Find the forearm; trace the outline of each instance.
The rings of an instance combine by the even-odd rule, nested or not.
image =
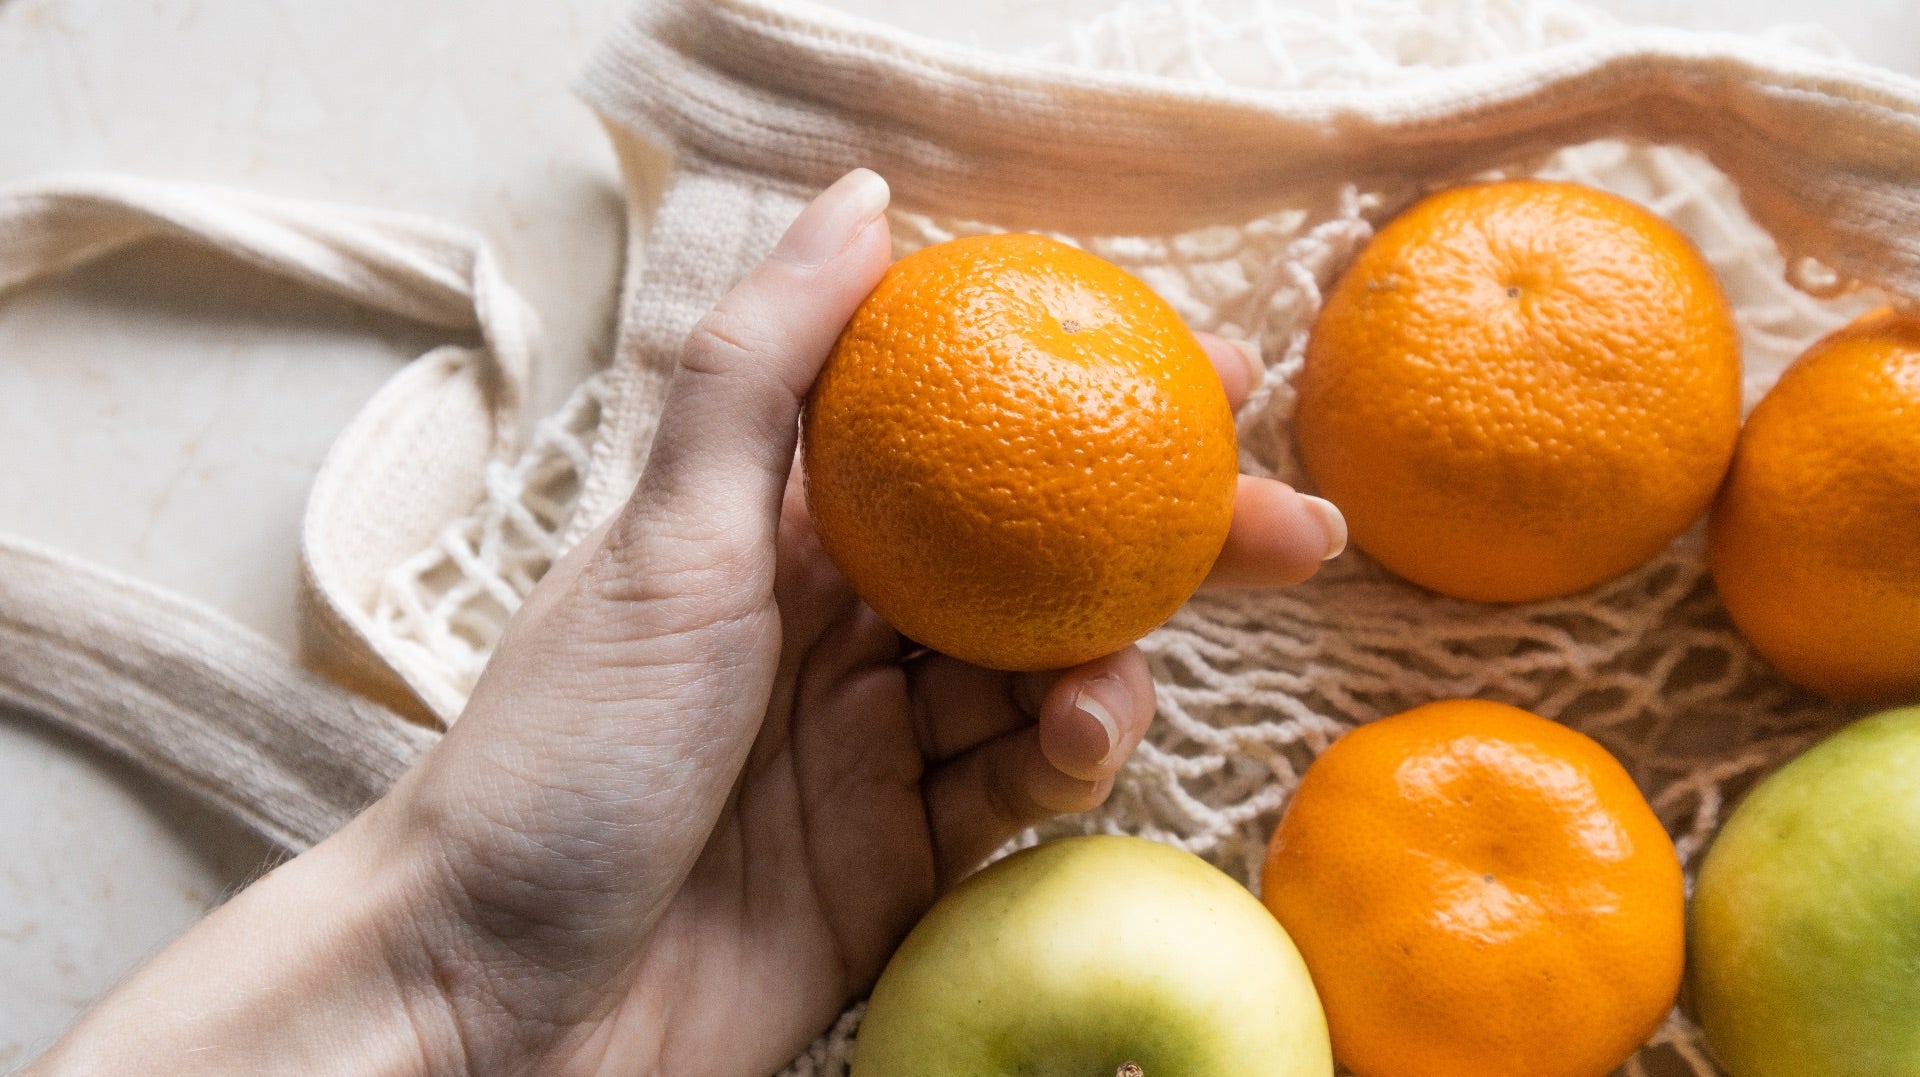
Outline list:
[[[371,815],[255,883],[182,936],[112,991],[26,1073],[36,1077],[70,1074],[444,1074],[465,1069],[447,1006],[435,983],[430,950],[418,936],[413,909],[426,882],[422,867],[396,854],[400,844],[382,840],[380,818]]]

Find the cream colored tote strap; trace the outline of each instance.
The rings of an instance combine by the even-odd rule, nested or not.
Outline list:
[[[435,735],[394,712],[428,719],[430,710],[410,687],[392,644],[373,633],[369,611],[383,575],[481,500],[488,466],[516,452],[524,384],[536,347],[536,322],[523,300],[503,282],[485,242],[455,227],[395,214],[126,177],[88,175],[0,189],[0,290],[17,287],[154,236],[192,242],[356,303],[478,338],[478,345],[437,348],[399,371],[336,441],[316,481],[303,534],[302,554],[310,657],[318,667],[387,704],[375,706],[303,670],[252,633],[211,611],[43,552],[0,540],[0,696],[204,794],[276,840],[296,848],[325,834],[385,787]]]
[[[265,196],[242,191],[113,175],[80,175],[0,190],[0,290],[75,266],[142,239],[160,235],[217,249],[236,259],[366,306],[479,338],[478,347],[450,345],[432,351],[398,372],[335,441],[311,493],[302,542],[304,640],[310,663],[422,721],[448,716],[455,701],[423,698],[415,668],[422,659],[374,627],[371,612],[385,572],[420,550],[483,498],[488,467],[517,453],[525,383],[539,343],[536,318],[522,298],[505,283],[484,240],[452,225],[389,212]]]
[[[160,181],[124,175],[84,173],[0,189],[0,292],[77,266],[146,238],[165,237],[212,247],[236,259],[359,304],[432,325],[484,334],[502,378],[495,408],[517,411],[529,361],[532,323],[522,301],[501,283],[491,254],[479,237],[445,224],[391,212],[260,195],[236,189]]]
[[[1390,87],[1270,91],[1072,68],[935,42],[799,0],[648,0],[616,29],[583,80],[583,92],[609,119],[690,159],[764,179],[816,190],[854,166],[871,166],[889,179],[903,205],[937,215],[1083,234],[1148,235],[1246,220],[1343,183],[1376,190],[1409,179],[1435,184],[1592,139],[1625,138],[1692,147],[1733,178],[1750,213],[1790,255],[1817,259],[1842,277],[1920,298],[1920,82],[1861,63],[1815,55],[1758,39],[1653,28],[1618,29],[1566,45],[1428,73]]]
[[[0,541],[0,702],[113,752],[222,810],[288,850],[300,851],[335,830],[381,793],[438,737],[436,733],[297,666],[274,644],[206,607],[63,556],[18,543]]]

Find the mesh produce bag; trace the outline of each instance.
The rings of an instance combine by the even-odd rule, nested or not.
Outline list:
[[[107,671],[179,712],[205,734],[169,740],[115,715],[113,698],[78,707],[27,664],[6,670],[6,700],[52,716],[206,792],[293,848],[322,836],[407,764],[459,710],[509,615],[556,556],[619,506],[642,467],[676,351],[698,317],[770,247],[810,195],[853,166],[872,166],[893,184],[896,254],[958,235],[1020,228],[1055,235],[1127,267],[1199,328],[1259,343],[1268,371],[1238,416],[1243,468],[1307,486],[1289,441],[1294,379],[1323,291],[1376,226],[1426,190],[1477,176],[1530,174],[1589,182],[1640,200],[1694,238],[1729,290],[1744,342],[1750,406],[1800,347],[1874,301],[1920,299],[1920,84],[1850,61],[1817,35],[1713,36],[1624,27],[1565,0],[1355,2],[1324,19],[1255,4],[1144,4],[1116,9],[1038,56],[998,55],[946,46],[787,0],[662,0],[642,5],[615,33],[582,81],[626,162],[664,148],[674,167],[657,207],[630,176],[631,235],[615,356],[523,445],[509,436],[530,338],[484,258],[451,251],[454,323],[479,327],[481,346],[433,353],[398,377],[343,437],[316,484],[305,537],[313,661],[331,680],[280,669],[258,641],[210,642],[155,668]],[[1292,590],[1200,595],[1143,643],[1159,686],[1160,715],[1104,807],[1021,839],[1091,831],[1135,832],[1190,849],[1251,885],[1284,801],[1312,756],[1353,725],[1441,697],[1474,696],[1512,703],[1587,731],[1619,756],[1651,799],[1690,870],[1730,802],[1761,775],[1852,715],[1780,681],[1733,631],[1706,577],[1699,527],[1637,571],[1570,598],[1498,607],[1443,598],[1399,580],[1356,551]],[[168,632],[123,609],[136,593],[101,577],[88,610],[62,609],[66,565],[31,587],[0,577],[0,610],[21,639],[77,623],[140,653],[167,649]],[[1624,1073],[1714,1074],[1685,1015],[1676,1013]],[[843,1073],[857,1010],[797,1061],[793,1073]],[[293,818],[272,799],[291,784],[313,803]],[[252,658],[210,676],[204,655],[245,651]],[[54,632],[48,661],[94,653]],[[10,547],[0,557],[47,566],[48,556]]]

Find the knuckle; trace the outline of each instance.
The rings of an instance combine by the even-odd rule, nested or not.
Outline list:
[[[1055,814],[1054,810],[1039,801],[1029,783],[1033,765],[1023,751],[1006,756],[990,769],[983,790],[986,807],[1007,833],[1014,833]],[[1051,767],[1043,762],[1040,766]]]
[[[625,513],[617,521],[608,541],[594,556],[583,573],[582,587],[595,610],[623,612],[591,630],[630,633],[640,615],[657,632],[672,634],[709,630],[717,626],[746,622],[771,605],[774,577],[772,557],[762,543],[753,539],[754,529],[725,512],[706,517],[660,519],[658,514]]]
[[[723,376],[736,376],[762,368],[768,355],[777,353],[780,346],[779,334],[771,330],[761,319],[741,310],[738,299],[729,297],[713,308],[694,325],[683,352],[682,366],[696,373]]]

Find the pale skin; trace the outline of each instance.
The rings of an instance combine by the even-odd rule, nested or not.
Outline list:
[[[1008,675],[913,651],[851,593],[814,540],[794,462],[800,405],[835,337],[889,262],[885,183],[861,169],[827,189],[691,337],[670,387],[656,446],[627,506],[551,570],[515,618],[461,718],[432,753],[343,830],[251,885],[130,976],[76,1024],[28,1073],[762,1075],[776,1072],[870,986],[894,946],[937,895],[1029,824],[1098,806],[1154,713],[1154,687],[1134,647],[1055,674]],[[1230,537],[1209,585],[1278,587],[1303,580],[1345,542],[1337,511],[1276,482],[1242,476]],[[1253,375],[1237,348],[1202,338],[1232,402],[1245,398]]]

